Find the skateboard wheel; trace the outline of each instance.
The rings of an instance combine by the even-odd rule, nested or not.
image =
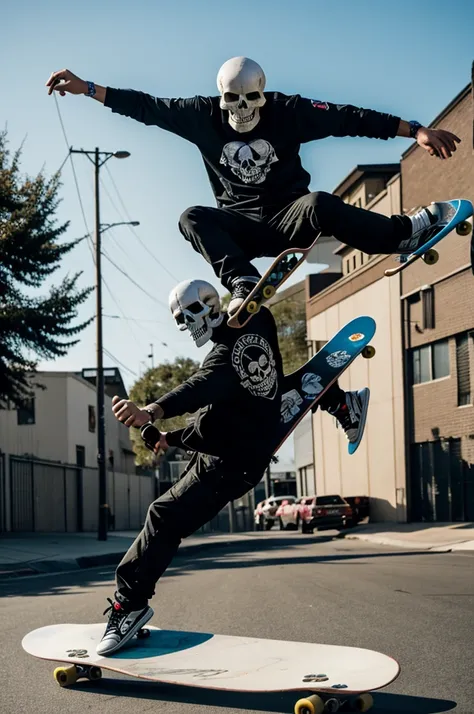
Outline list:
[[[323,714],[325,707],[323,699],[317,695],[312,695],[308,697],[298,700],[295,705],[294,710],[294,714]]]
[[[364,693],[354,698],[351,702],[351,710],[359,712],[365,712],[372,708],[373,704],[373,697],[368,693]]]
[[[251,314],[255,314],[259,311],[259,307],[258,303],[254,300],[253,300],[248,303],[247,308],[247,312]]]
[[[62,687],[69,686],[73,684],[77,681],[77,671],[75,665],[68,667],[59,667],[54,670],[53,674],[54,678],[58,684]]]
[[[96,681],[102,678],[102,671],[100,667],[95,666],[91,666],[87,672],[87,676],[90,681]]]
[[[427,265],[433,265],[438,262],[439,259],[439,255],[437,251],[433,249],[429,249],[422,257],[422,258]]]
[[[272,285],[267,285],[262,289],[263,296],[267,299],[271,298],[276,292],[276,288]]]
[[[363,349],[361,353],[364,358],[366,359],[370,359],[374,357],[376,353],[375,349],[372,345],[368,345],[363,348]]]
[[[143,628],[138,631],[136,637],[137,635],[137,639],[145,639],[149,637],[150,637],[150,630],[146,628]]]
[[[472,226],[470,222],[468,221],[463,221],[456,226],[456,231],[459,235],[464,236],[468,235],[472,230]]]

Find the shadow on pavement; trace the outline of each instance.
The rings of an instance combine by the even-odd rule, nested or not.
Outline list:
[[[166,573],[167,578],[190,574],[194,571],[243,568],[257,568],[297,564],[313,564],[350,563],[367,567],[368,563],[356,563],[364,560],[391,557],[411,557],[415,556],[448,557],[448,554],[434,552],[405,550],[394,552],[389,550],[373,552],[364,550],[374,547],[365,543],[360,545],[361,551],[357,552],[346,550],[342,546],[343,542],[333,536],[301,537],[297,534],[286,536],[266,538],[260,537],[243,541],[215,543],[205,548],[186,547],[181,550]],[[80,569],[67,572],[3,580],[0,592],[0,597],[68,594],[75,587],[85,588],[103,582],[109,581],[113,576],[114,565],[122,559],[120,554],[114,563],[105,564],[93,569]],[[319,555],[308,554],[308,546],[333,542],[336,552]],[[282,556],[281,550],[288,551]]]
[[[88,682],[79,682],[74,689],[80,689],[85,693],[92,694],[99,693],[114,696],[174,702],[186,704],[227,708],[233,712],[243,710],[285,713],[293,711],[295,702],[300,698],[307,695],[308,691],[276,693],[244,693],[185,687],[142,681],[115,679],[102,679],[99,684]],[[374,712],[413,714],[435,714],[452,710],[456,707],[455,701],[401,695],[382,692],[374,692]]]

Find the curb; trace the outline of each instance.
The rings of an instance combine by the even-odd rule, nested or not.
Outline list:
[[[58,560],[51,560],[31,561],[19,563],[14,566],[5,565],[0,567],[0,581],[5,580],[36,575],[66,572],[104,566],[117,566],[124,556],[125,550],[121,550],[115,552],[89,556],[81,556],[77,558]],[[189,543],[181,547],[176,557],[185,557],[188,552],[195,554],[210,547],[228,547],[232,545],[233,541],[226,541],[222,540],[216,541],[209,540],[196,544]]]
[[[380,537],[370,534],[360,534],[346,533],[339,536],[344,538],[363,541],[381,545],[400,547],[410,549],[424,550],[434,552],[456,552],[462,550],[467,551],[474,550],[474,541],[457,541],[453,543],[448,543],[435,545],[423,542],[400,540],[388,537]]]

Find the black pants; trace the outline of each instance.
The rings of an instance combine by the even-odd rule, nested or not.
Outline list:
[[[388,217],[346,204],[338,196],[322,192],[308,193],[285,207],[272,211],[262,208],[261,215],[236,209],[197,206],[187,209],[180,218],[179,227],[182,234],[211,265],[224,286],[229,289],[234,278],[245,276],[259,276],[257,269],[249,262],[254,258],[266,256],[273,257],[292,245],[301,248],[309,246],[319,233],[333,236],[345,244],[369,254],[380,253],[392,254],[401,242],[411,235],[411,222],[404,216]]]
[[[189,536],[213,518],[228,502],[240,498],[259,483],[270,459],[260,461],[258,466],[253,466],[250,472],[238,466],[235,462],[201,454],[195,454],[182,477],[175,485],[151,504],[148,510],[144,527],[118,566],[116,572],[117,591],[115,595],[117,600],[135,609],[143,608],[154,593],[156,583],[166,570],[178,549],[182,538]]]

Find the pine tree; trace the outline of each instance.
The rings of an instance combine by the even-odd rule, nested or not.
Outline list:
[[[59,174],[48,179],[42,171],[36,178],[23,177],[20,172],[21,150],[16,151],[11,159],[8,151],[6,131],[0,134],[0,407],[5,407],[8,402],[18,405],[33,392],[32,374],[36,369],[38,359],[52,359],[66,354],[69,348],[79,341],[73,338],[94,318],[75,325],[78,308],[86,299],[93,288],[79,289],[75,286],[81,273],[65,277],[60,284],[51,287],[46,295],[34,295],[34,288],[41,288],[44,282],[60,265],[62,257],[71,251],[79,241],[58,243],[70,224],[58,225],[55,214],[60,200],[58,196],[60,187]]]

